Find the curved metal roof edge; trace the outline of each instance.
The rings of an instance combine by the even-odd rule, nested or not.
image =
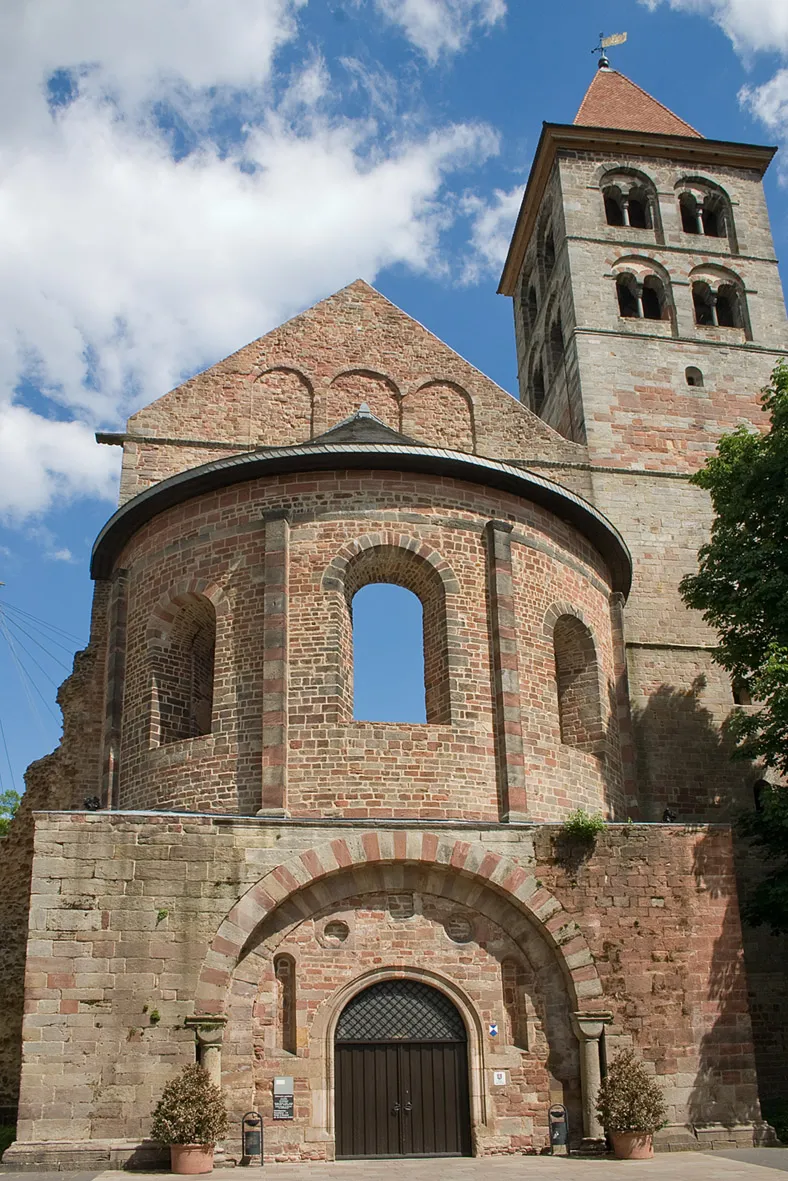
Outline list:
[[[225,457],[178,474],[154,485],[121,506],[105,524],[93,545],[90,574],[94,579],[109,578],[120,550],[140,527],[163,511],[202,494],[248,480],[268,476],[344,469],[401,470],[454,478],[509,492],[541,506],[578,529],[596,548],[610,568],[613,589],[627,594],[631,586],[632,562],[628,548],[618,530],[595,507],[568,489],[532,472],[500,461],[455,451],[418,446],[399,446],[391,444],[335,444],[324,443],[261,450]]]

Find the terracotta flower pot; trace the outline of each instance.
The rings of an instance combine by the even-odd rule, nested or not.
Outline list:
[[[614,1154],[617,1159],[634,1160],[651,1159],[653,1155],[653,1133],[637,1132],[611,1132]]]
[[[192,1175],[208,1173],[213,1170],[214,1152],[214,1145],[184,1144],[170,1144],[171,1168],[173,1173],[183,1175]]]

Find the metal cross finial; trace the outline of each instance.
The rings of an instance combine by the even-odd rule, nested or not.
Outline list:
[[[598,65],[599,69],[607,69],[610,65],[609,59],[605,51],[607,48],[625,43],[627,40],[627,33],[623,32],[606,37],[600,32],[600,38],[599,45],[592,50],[592,53],[599,53],[600,57]]]

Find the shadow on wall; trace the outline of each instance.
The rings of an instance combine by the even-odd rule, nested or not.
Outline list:
[[[714,943],[708,1000],[721,1007],[713,1030],[703,1037],[701,1065],[690,1104],[693,1120],[727,1122],[735,1109],[752,1110],[754,1101],[732,1102],[731,1094],[719,1080],[726,1058],[726,1037],[739,1038],[738,1023],[751,1024],[761,1096],[788,1096],[783,1047],[788,1046],[788,1009],[783,966],[787,940],[774,937],[764,930],[740,926],[738,897],[746,897],[761,869],[747,842],[737,837],[734,829],[735,882],[721,877],[714,843],[722,839],[722,833],[707,833],[697,848],[694,867],[699,889],[718,897],[724,888],[730,895],[723,926]],[[687,690],[661,684],[643,708],[633,711],[638,776],[644,820],[661,820],[665,807],[672,809],[679,823],[735,823],[738,813],[753,805],[752,785],[758,774],[749,762],[731,759],[733,744],[725,724],[719,726],[711,710],[701,702],[707,681],[699,674]],[[731,1068],[734,1073],[742,1069],[739,1058]]]
[[[680,823],[730,823],[740,808],[750,805],[749,786],[755,777],[750,763],[732,761],[733,745],[725,724],[720,727],[711,711],[701,701],[707,678],[698,674],[686,690],[662,683],[648,699],[646,706],[633,709],[633,722],[636,750],[637,772],[643,820],[661,820],[665,808],[671,808]]]
[[[714,1122],[728,1127],[760,1121],[754,1052],[750,1049],[752,1035],[735,876],[727,830],[714,829],[706,832],[695,848],[693,869],[698,891],[696,903],[701,905],[704,893],[711,900],[726,899],[723,920],[713,919],[718,934],[713,936],[710,923],[707,938],[712,941],[707,998],[716,1012],[713,1026],[700,1039],[698,1072],[688,1101],[689,1120],[697,1128]]]

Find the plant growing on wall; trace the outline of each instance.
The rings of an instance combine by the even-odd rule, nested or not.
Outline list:
[[[578,808],[568,814],[561,826],[561,834],[568,839],[582,843],[593,844],[598,834],[605,829],[605,821],[599,813],[588,814],[583,808]]]
[[[767,433],[753,433],[743,426],[720,440],[716,452],[690,481],[710,494],[714,515],[710,541],[699,550],[699,573],[685,577],[679,586],[686,604],[698,610],[720,636],[713,659],[729,672],[733,684],[745,689],[751,706],[733,713],[728,726],[739,757],[752,758],[783,775],[788,774],[788,365],[777,366],[769,386],[763,391],[762,404],[770,422]],[[762,810],[741,821],[744,833],[752,838],[770,865],[769,872],[746,901],[742,913],[751,924],[769,923],[775,932],[788,932],[788,794],[784,788],[773,787],[762,794]]]

